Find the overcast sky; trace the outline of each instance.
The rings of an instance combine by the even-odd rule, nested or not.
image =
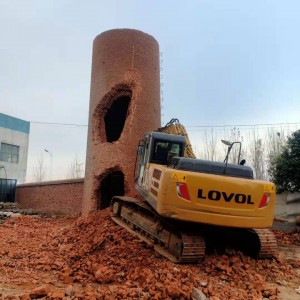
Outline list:
[[[163,122],[177,116],[185,126],[204,126],[217,125],[300,122],[300,41],[299,37],[300,21],[300,1],[227,0],[167,1],[62,1],[30,1],[0,0],[0,112],[30,121],[41,122],[87,124],[88,120],[92,45],[93,37],[106,30],[116,28],[131,28],[141,30],[154,36],[159,43],[162,54],[163,112]],[[29,177],[38,156],[42,154],[50,169],[50,156],[42,150],[47,149],[53,154],[53,178],[63,178],[76,154],[79,162],[84,162],[86,145],[86,127],[44,125],[32,122],[31,128],[28,169]]]

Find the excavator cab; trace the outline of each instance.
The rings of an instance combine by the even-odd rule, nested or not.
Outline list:
[[[135,169],[135,179],[138,185],[142,187],[145,173],[148,164],[150,163],[162,165],[168,165],[174,156],[182,157],[184,156],[185,142],[185,138],[181,136],[156,132],[150,132],[145,134],[143,139],[139,143],[137,151],[137,155]]]

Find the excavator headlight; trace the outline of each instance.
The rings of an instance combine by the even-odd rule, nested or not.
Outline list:
[[[259,205],[259,209],[260,208],[267,206],[269,204],[270,196],[271,198],[270,194],[266,193],[264,193],[260,203]]]
[[[176,183],[177,192],[180,197],[186,200],[190,201],[190,197],[187,186],[185,183]]]

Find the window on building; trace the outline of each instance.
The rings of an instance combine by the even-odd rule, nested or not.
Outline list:
[[[18,163],[19,159],[19,146],[12,145],[4,143],[1,143],[0,156],[0,161],[2,161],[12,163]]]

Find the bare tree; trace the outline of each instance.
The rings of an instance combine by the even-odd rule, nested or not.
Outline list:
[[[205,131],[205,142],[206,156],[205,158],[212,161],[216,160],[216,143],[217,143],[216,139],[214,135],[214,131],[212,126],[210,134],[207,133],[207,131]]]
[[[267,161],[265,153],[265,146],[263,140],[264,139],[259,138],[256,132],[255,127],[252,132],[248,137],[249,165],[253,168],[254,174],[256,179],[265,180],[269,179],[268,178],[267,169]]]
[[[253,126],[244,138],[239,128],[236,126],[228,130],[224,126],[224,131],[220,134],[212,127],[211,129],[205,130],[202,136],[202,142],[197,143],[194,147],[195,152],[198,158],[223,161],[226,156],[228,147],[221,143],[219,143],[219,140],[224,139],[231,143],[236,142],[240,142],[242,143],[240,159],[246,159],[246,163],[253,168],[254,174],[257,179],[265,180],[269,180],[268,170],[270,169],[273,158],[280,154],[286,144],[289,128],[284,130],[282,127],[278,128],[262,128],[259,126]],[[228,161],[235,164],[240,163],[238,162],[239,148],[239,144],[235,144],[231,150]]]
[[[278,154],[282,152],[283,147],[286,143],[287,139],[285,133],[282,129],[280,131],[276,131],[273,129],[268,128],[267,132],[263,133],[263,138],[260,138],[256,130],[254,128],[251,133],[248,137],[248,149],[249,165],[253,168],[256,179],[269,180],[268,168],[270,168],[270,164],[273,158],[275,158]]]
[[[77,154],[69,166],[67,177],[68,178],[82,178],[84,175],[84,163],[79,163],[78,161]]]
[[[276,131],[273,129],[268,129],[267,134],[267,155],[269,160],[270,160],[275,157],[282,152],[283,148],[287,141],[287,137],[284,131],[285,130]]]
[[[220,160],[221,160],[223,156],[220,148],[221,144],[221,139],[216,133],[213,129],[213,126],[210,131],[205,131],[203,139],[203,143],[196,145],[193,147],[197,157],[200,158],[213,161]]]
[[[45,181],[46,180],[47,170],[42,153],[37,160],[34,167],[33,178],[34,181],[37,182]]]

